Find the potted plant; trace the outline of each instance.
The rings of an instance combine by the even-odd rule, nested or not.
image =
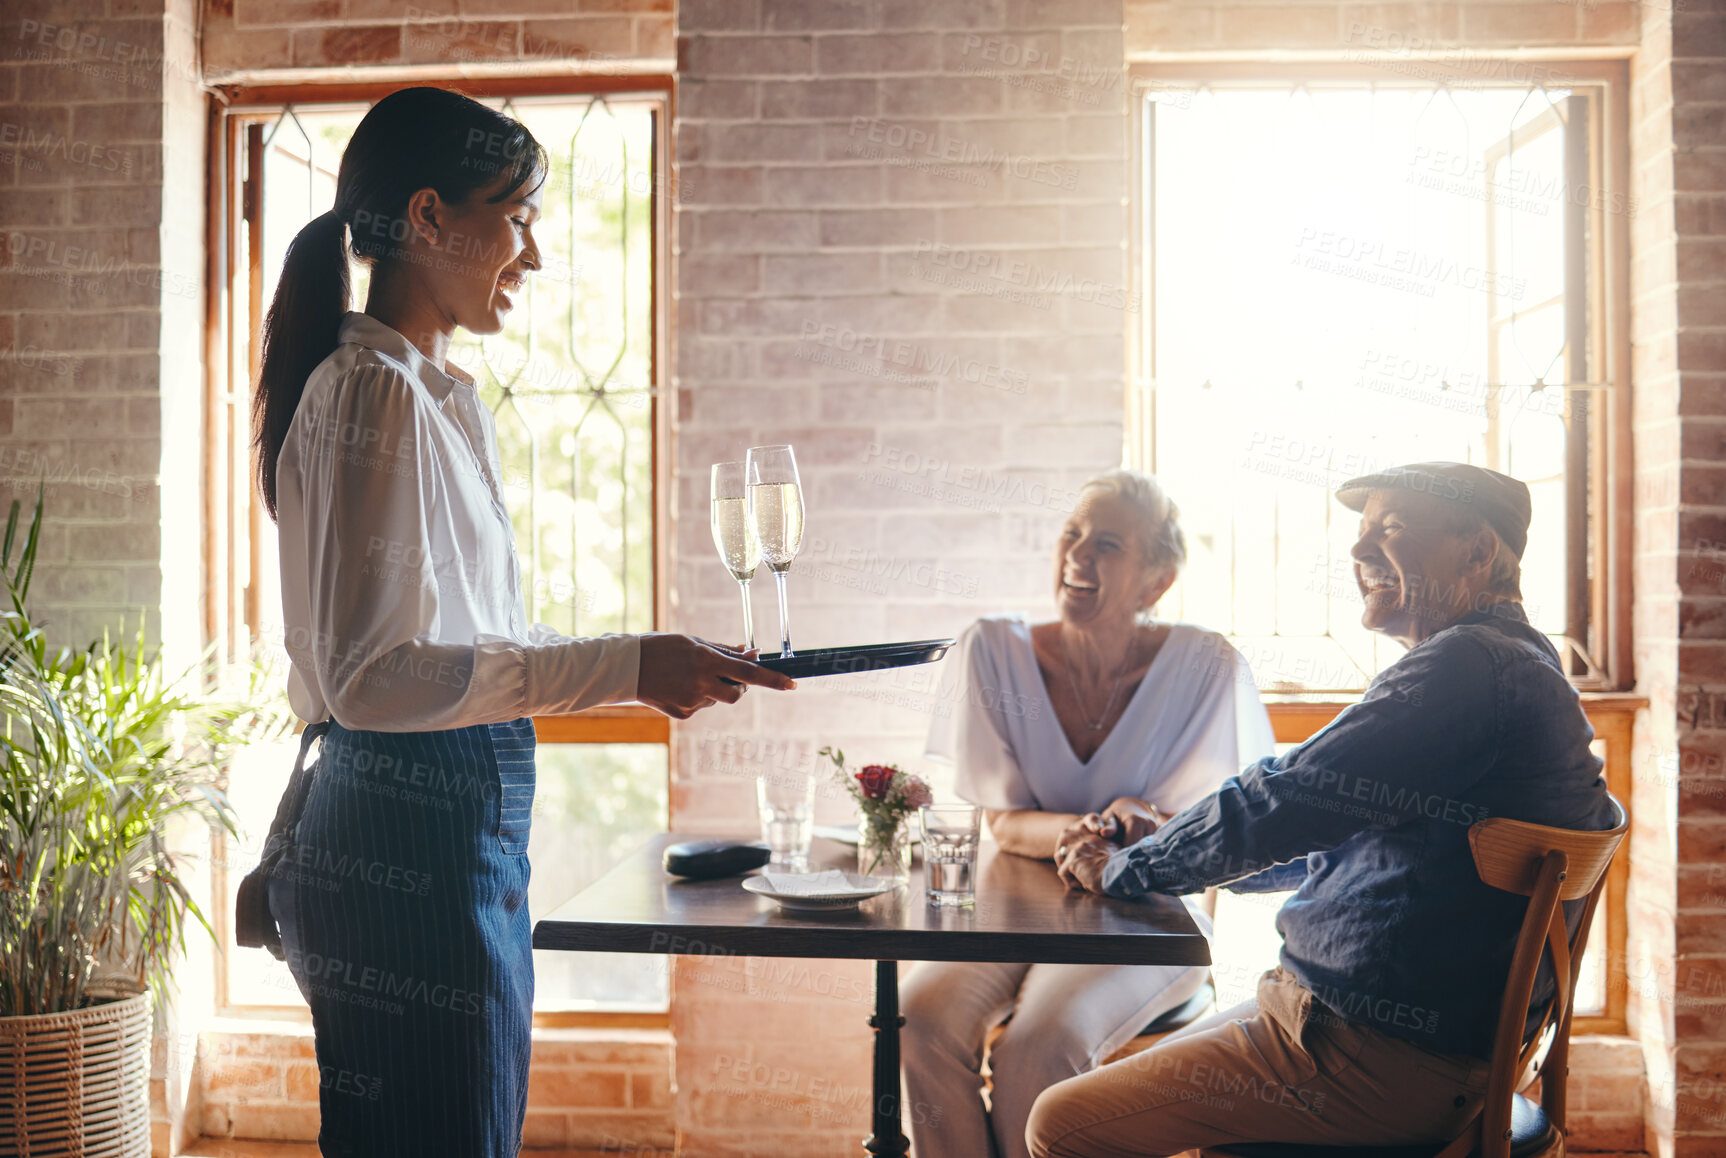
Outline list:
[[[186,885],[181,859],[169,848],[164,826],[179,816],[235,831],[235,815],[216,785],[217,771],[237,744],[278,731],[287,722],[267,696],[245,703],[208,700],[164,677],[159,655],[147,654],[142,626],[129,646],[105,636],[82,650],[53,647],[25,607],[42,523],[40,494],[26,528],[13,501],[0,542],[0,1133],[26,1153],[134,1156],[150,1152],[148,1094],[151,993],[164,1002],[189,917],[209,927]]]

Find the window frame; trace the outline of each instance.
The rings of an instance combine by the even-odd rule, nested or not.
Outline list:
[[[672,273],[670,186],[675,93],[673,77],[663,73],[608,75],[579,74],[473,77],[427,71],[388,81],[219,85],[210,91],[206,140],[206,237],[205,370],[202,434],[203,603],[201,628],[205,647],[216,646],[220,664],[239,662],[256,637],[250,629],[261,621],[257,586],[239,587],[235,532],[241,519],[248,525],[247,574],[256,574],[263,509],[249,468],[250,384],[256,380],[258,343],[249,342],[250,366],[238,367],[233,335],[238,303],[249,317],[261,317],[264,307],[255,256],[241,248],[241,226],[248,209],[243,155],[251,145],[246,126],[275,118],[287,107],[369,104],[410,84],[445,84],[477,99],[552,96],[626,97],[656,104],[649,220],[651,252],[649,293],[652,304],[650,366],[651,524],[652,631],[670,620],[671,449]],[[546,744],[658,744],[670,751],[670,720],[648,706],[629,703],[534,719],[537,741]],[[212,982],[216,1017],[310,1023],[305,1006],[237,1004],[229,996],[226,951],[233,946],[225,833],[211,831],[211,921],[218,947]],[[533,1028],[663,1028],[669,1026],[669,1008],[649,1011],[534,1011]]]
[[[1155,221],[1154,176],[1150,170],[1154,125],[1144,93],[1163,89],[1209,86],[1287,88],[1303,84],[1354,85],[1382,87],[1487,86],[1500,63],[1514,80],[1516,69],[1538,69],[1548,85],[1571,83],[1593,96],[1590,189],[1628,192],[1628,67],[1623,60],[1493,60],[1471,52],[1458,59],[1420,57],[1411,77],[1399,72],[1402,59],[1287,62],[1237,59],[1177,60],[1133,63],[1128,70],[1130,99],[1129,200],[1129,269],[1146,305],[1127,328],[1126,451],[1128,464],[1155,471],[1157,287],[1151,258]],[[1579,691],[1626,692],[1635,686],[1632,601],[1633,422],[1629,318],[1629,214],[1611,211],[1591,198],[1588,244],[1589,267],[1594,277],[1587,304],[1592,363],[1568,379],[1607,384],[1589,395],[1594,429],[1588,449],[1599,478],[1592,540],[1566,561],[1571,576],[1592,562],[1597,579],[1589,586],[1587,603],[1597,675],[1571,674]]]
[[[1573,678],[1595,736],[1603,742],[1606,785],[1629,812],[1633,798],[1632,742],[1635,714],[1649,703],[1634,691],[1632,588],[1633,417],[1629,319],[1629,214],[1606,212],[1604,205],[1592,208],[1589,260],[1597,275],[1590,299],[1590,335],[1595,357],[1583,380],[1611,384],[1591,416],[1599,416],[1594,452],[1601,475],[1594,550],[1598,581],[1590,587],[1592,621],[1598,625],[1600,679]],[[1200,87],[1213,83],[1242,87],[1292,87],[1302,83],[1357,84],[1403,87],[1480,84],[1498,62],[1475,52],[1452,59],[1420,57],[1418,77],[1403,79],[1396,70],[1399,58],[1292,62],[1225,58],[1133,62],[1128,69],[1130,134],[1128,179],[1129,267],[1145,306],[1127,330],[1126,457],[1129,464],[1155,470],[1155,328],[1157,288],[1151,264],[1151,241],[1155,224],[1154,177],[1149,165],[1153,125],[1143,93],[1169,87]],[[1629,191],[1628,65],[1624,60],[1528,59],[1503,57],[1505,68],[1542,69],[1553,85],[1568,80],[1595,92],[1590,182],[1592,189]],[[1597,918],[1606,922],[1605,1009],[1574,1017],[1574,1033],[1626,1034],[1629,848],[1609,868]],[[1263,695],[1278,743],[1303,743],[1359,697],[1294,692]]]

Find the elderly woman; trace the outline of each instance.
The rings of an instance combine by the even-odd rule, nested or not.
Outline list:
[[[1017,616],[985,617],[966,630],[948,661],[942,700],[955,708],[930,731],[929,755],[953,760],[958,794],[984,808],[991,832],[1005,852],[1053,861],[1064,835],[1090,813],[1131,817],[1176,813],[1208,795],[1242,764],[1272,754],[1270,724],[1244,661],[1221,636],[1189,624],[1151,622],[1147,616],[1172,583],[1186,556],[1176,508],[1150,475],[1115,469],[1087,482],[1055,545],[1052,576],[1060,620],[1032,625]],[[1026,1155],[1026,1120],[1038,1094],[1055,1083],[1088,1071],[1158,1016],[1192,998],[1207,980],[1204,967],[943,963],[919,963],[905,980],[905,1070],[916,1152],[924,1156]],[[987,1033],[1011,1018],[991,1054],[992,1094],[986,1110],[980,1072]],[[1209,936],[1209,917],[1195,906],[1195,918]]]

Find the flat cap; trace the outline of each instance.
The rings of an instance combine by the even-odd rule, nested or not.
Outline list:
[[[1397,489],[1429,494],[1438,499],[1477,510],[1519,560],[1525,548],[1532,511],[1530,492],[1524,483],[1503,473],[1468,464],[1441,461],[1402,465],[1353,479],[1339,487],[1336,498],[1352,510],[1361,511],[1372,491]]]

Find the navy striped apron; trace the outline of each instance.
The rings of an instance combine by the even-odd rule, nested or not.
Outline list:
[[[351,731],[331,722],[292,847],[270,880],[270,906],[280,929],[287,963],[312,1010],[320,1085],[320,1148],[325,1158],[457,1158],[513,1158],[519,1150],[526,1103],[533,990],[527,848],[535,779],[533,724],[526,719],[429,733]]]

